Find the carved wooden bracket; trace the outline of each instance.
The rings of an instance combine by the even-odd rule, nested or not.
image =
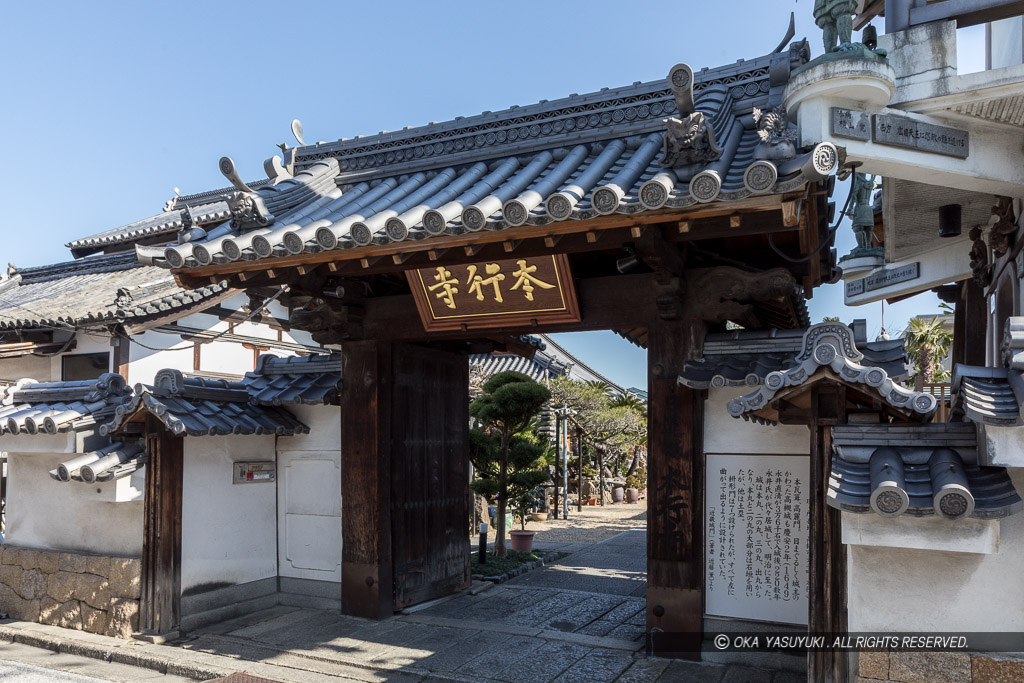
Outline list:
[[[364,307],[351,304],[342,306],[319,299],[313,299],[302,308],[292,311],[288,322],[294,328],[310,332],[314,341],[320,344],[337,344],[347,340],[359,339],[363,338],[363,319],[365,315]]]
[[[714,268],[689,271],[685,275],[685,287],[686,295],[682,301],[685,317],[701,319],[710,323],[732,321],[745,326],[755,327],[759,325],[754,309],[754,304],[773,300],[781,302],[792,295],[797,285],[793,275],[783,267],[757,273],[752,273],[731,267],[723,266]]]

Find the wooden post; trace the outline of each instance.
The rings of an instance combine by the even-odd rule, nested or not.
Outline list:
[[[959,363],[969,365],[984,366],[986,362],[986,342],[987,314],[983,289],[972,279],[967,279],[960,286],[960,293],[955,303],[953,348],[951,357],[954,364]]]
[[[561,440],[561,418],[556,409],[555,414],[555,434],[556,452],[554,470],[553,507],[554,507],[553,514],[554,519],[559,519],[559,485],[561,481]]]
[[[598,449],[597,457],[599,480],[599,503],[602,507],[604,504],[604,496],[605,486],[603,460],[603,451]]]
[[[345,387],[341,395],[341,417],[340,436],[342,462],[342,613],[378,620],[393,614],[393,590],[391,545],[390,410],[392,381],[390,344],[360,341],[342,344],[342,359]]]
[[[704,326],[698,320],[670,321],[655,319],[649,327],[648,360],[648,532],[647,641],[649,654],[699,660],[703,628],[704,595],[703,488],[703,393],[678,385],[677,378],[686,359],[700,347]]]
[[[140,631],[162,635],[177,629],[180,621],[181,571],[181,528],[183,453],[183,438],[172,435],[154,416],[146,416],[148,461],[146,468],[140,621]]]
[[[832,444],[831,426],[845,421],[845,390],[841,385],[824,385],[819,383],[812,388],[811,403],[810,475],[809,580],[808,629],[809,633],[843,634],[847,631],[846,547],[842,544],[840,511],[828,506],[825,501],[830,471]],[[829,683],[845,683],[849,680],[848,653],[842,650],[808,652],[808,680]]]
[[[582,501],[583,489],[584,471],[582,433],[582,428],[577,427],[576,432],[575,447],[577,451],[578,459],[578,512],[582,512]]]

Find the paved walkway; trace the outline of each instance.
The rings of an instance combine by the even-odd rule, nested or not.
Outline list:
[[[806,679],[802,674],[745,666],[681,662],[648,657],[643,652],[645,616],[646,550],[644,511],[617,506],[587,518],[578,517],[575,531],[539,541],[539,549],[573,551],[563,560],[475,594],[466,591],[384,621],[369,621],[326,611],[279,606],[209,627],[172,646],[155,646],[21,622],[0,626],[0,638],[103,658],[111,662],[136,663],[162,673],[180,673],[199,680],[243,670],[275,681],[308,683],[333,680],[382,681],[434,681],[532,683],[585,681],[589,683],[676,682],[743,683],[795,683]],[[617,517],[618,534],[600,529],[601,518]],[[575,540],[585,536],[604,539],[599,542]],[[138,681],[155,672],[141,672]]]

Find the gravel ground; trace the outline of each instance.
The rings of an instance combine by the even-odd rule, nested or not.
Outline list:
[[[636,504],[607,504],[603,506],[584,506],[581,512],[574,507],[569,509],[569,519],[551,519],[541,522],[529,521],[526,530],[536,532],[535,543],[597,543],[629,529],[646,523],[646,501],[642,500]],[[488,540],[493,541],[495,536],[492,529]],[[479,539],[479,535],[470,540],[474,545]]]

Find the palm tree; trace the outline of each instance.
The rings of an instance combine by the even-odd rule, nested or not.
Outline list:
[[[929,321],[921,317],[916,317],[911,320],[904,336],[908,353],[924,382],[929,383],[935,381],[936,367],[948,353],[952,340],[952,334],[944,328],[943,321],[935,316]]]

